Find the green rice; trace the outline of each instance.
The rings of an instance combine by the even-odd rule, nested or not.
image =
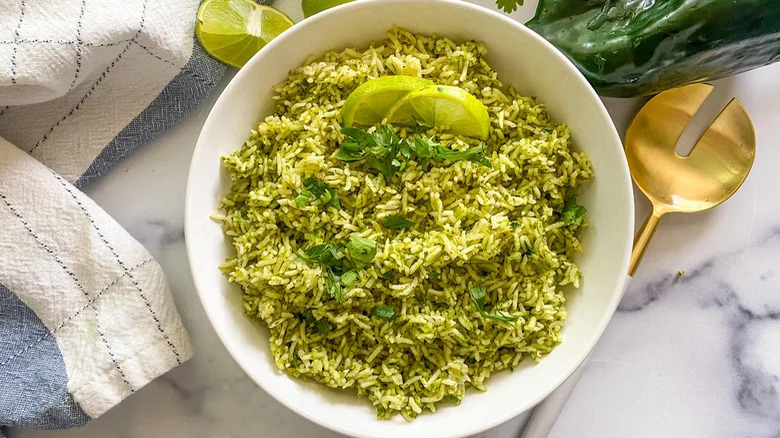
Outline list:
[[[561,342],[561,330],[566,318],[564,285],[579,286],[581,274],[573,258],[582,251],[576,228],[561,221],[562,206],[594,175],[586,155],[573,151],[567,126],[550,120],[543,105],[504,86],[486,61],[487,47],[477,42],[456,43],[444,37],[416,35],[396,27],[388,32],[386,39],[363,51],[352,49],[328,52],[291,72],[287,81],[276,87],[277,112],[258,124],[240,150],[222,159],[234,182],[217,215],[237,252],[220,267],[230,281],[242,285],[245,314],[270,329],[270,345],[277,367],[296,377],[307,377],[333,388],[350,388],[371,401],[382,419],[398,413],[410,421],[424,410],[435,411],[440,404],[460,402],[468,387],[485,390],[486,379],[495,371],[515,368],[525,357],[538,361]],[[490,111],[491,137],[485,142],[492,168],[468,161],[435,165],[425,171],[414,161],[388,181],[359,163],[344,163],[332,157],[342,141],[340,108],[352,90],[373,77],[396,74],[421,76],[440,84],[459,86],[478,97]],[[359,279],[346,289],[346,299],[340,303],[328,294],[321,267],[308,264],[295,254],[321,242],[344,245],[352,233],[378,241],[378,252],[369,266],[358,271]],[[308,176],[314,176],[339,192],[341,210],[316,201],[299,209],[295,202]],[[456,136],[444,130],[394,127],[402,138],[421,132],[458,151],[480,143],[478,139]],[[477,310],[469,292],[477,284],[487,288],[486,311],[519,317],[514,323],[484,319]],[[397,232],[382,227],[385,216],[402,214],[416,223],[415,227]],[[398,317],[391,322],[371,315],[376,306],[392,306]],[[301,315],[308,310],[316,320],[327,320],[331,329],[323,335]]]

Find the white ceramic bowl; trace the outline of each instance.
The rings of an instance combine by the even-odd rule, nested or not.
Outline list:
[[[362,0],[325,11],[293,27],[259,52],[234,78],[216,102],[203,128],[192,159],[186,197],[186,244],[192,272],[201,299],[214,328],[231,354],[255,382],[286,406],[309,419],[341,433],[363,437],[458,437],[473,434],[501,423],[534,406],[558,386],[582,362],[600,336],[617,305],[625,279],[633,231],[633,203],[631,185],[620,139],[601,101],[575,67],[550,44],[520,24],[496,12],[469,3],[440,0]],[[569,125],[576,147],[589,154],[597,176],[579,200],[588,207],[590,226],[584,233],[585,252],[578,260],[585,276],[581,287],[568,295],[569,318],[564,329],[564,342],[538,364],[524,366],[512,372],[496,373],[487,381],[488,392],[470,391],[459,406],[448,406],[407,423],[399,415],[389,421],[377,420],[373,405],[353,392],[331,390],[314,383],[292,378],[277,370],[269,350],[267,331],[251,322],[242,313],[241,289],[228,283],[216,267],[233,251],[218,225],[208,218],[229,188],[229,177],[220,164],[220,156],[238,149],[258,121],[273,112],[272,86],[284,80],[290,70],[300,65],[311,54],[318,55],[332,48],[366,47],[369,42],[383,39],[385,31],[395,24],[419,33],[438,33],[456,40],[473,39],[487,44],[489,62],[499,73],[500,80],[545,103],[552,117]]]

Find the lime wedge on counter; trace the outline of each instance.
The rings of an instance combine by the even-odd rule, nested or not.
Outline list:
[[[352,1],[353,0],[302,0],[301,4],[303,13],[305,18],[307,18],[315,14],[323,11],[330,8]]]
[[[395,104],[386,115],[389,123],[405,125],[419,125],[447,128],[456,133],[483,139],[487,139],[489,132],[490,124],[487,108],[477,98],[461,88],[450,86],[437,85],[412,91]]]
[[[369,80],[356,88],[348,97],[342,109],[343,126],[372,126],[382,121],[387,114],[389,109],[411,92],[434,84],[430,81],[418,77],[397,75],[399,76],[385,76]]]
[[[207,0],[201,4],[198,11],[196,25],[196,34],[205,51],[214,58],[229,65],[240,68],[258,51],[274,38],[293,25],[294,23],[287,15],[271,7],[258,4],[252,0]]]

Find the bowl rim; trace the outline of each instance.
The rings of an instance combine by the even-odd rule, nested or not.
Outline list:
[[[492,9],[462,0],[358,0],[336,6],[316,14],[299,22],[269,43],[257,53],[233,76],[217,98],[204,123],[198,136],[189,168],[185,191],[184,216],[185,247],[189,266],[197,294],[212,327],[223,345],[245,374],[266,392],[293,412],[310,421],[332,431],[351,436],[370,436],[349,427],[320,418],[299,407],[283,393],[255,376],[226,339],[229,335],[217,323],[215,314],[207,304],[198,272],[194,268],[194,257],[190,244],[191,238],[189,225],[193,219],[190,215],[190,207],[195,194],[193,188],[196,177],[192,171],[199,149],[209,147],[202,141],[203,133],[210,128],[214,108],[221,107],[220,103],[227,99],[228,91],[245,76],[250,76],[254,65],[260,63],[263,57],[259,55],[282,43],[291,35],[306,31],[308,24],[327,19],[332,16],[364,8],[369,8],[378,3],[442,3],[469,10],[473,13],[484,14],[506,23],[548,49],[562,64],[568,64],[575,73],[575,78],[585,85],[593,103],[602,118],[608,121],[608,128],[614,144],[619,145],[622,151],[622,142],[613,121],[601,99],[583,75],[569,59],[553,45],[518,21]],[[548,391],[543,391],[526,406],[518,406],[473,429],[460,431],[455,434],[436,436],[440,438],[458,438],[475,434],[497,426],[535,407],[563,384],[588,357],[605,330],[617,307],[630,277],[626,274],[619,276],[606,312],[578,357],[570,363],[560,375],[553,379]],[[627,186],[628,203],[633,209],[634,201],[631,179],[627,164],[623,159],[622,166],[612,170],[620,173]],[[633,241],[634,224],[632,220],[627,220],[622,241],[629,242]],[[626,245],[621,264],[622,272],[627,273],[632,245]]]

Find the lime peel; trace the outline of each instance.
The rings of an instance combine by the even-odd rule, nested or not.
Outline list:
[[[206,0],[201,5],[198,11],[196,23],[196,34],[205,51],[214,58],[226,64],[240,68],[256,53],[269,42],[294,24],[290,18],[280,11],[269,6],[259,4],[252,0]]]

